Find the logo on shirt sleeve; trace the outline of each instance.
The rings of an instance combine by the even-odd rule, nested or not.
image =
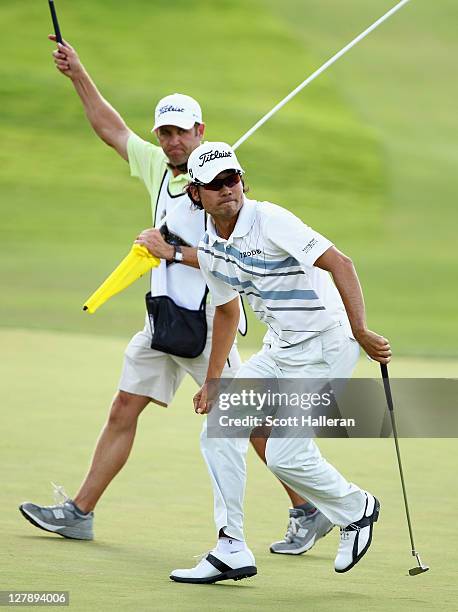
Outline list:
[[[302,250],[305,254],[309,253],[316,245],[318,242],[319,241],[315,238],[312,238]]]

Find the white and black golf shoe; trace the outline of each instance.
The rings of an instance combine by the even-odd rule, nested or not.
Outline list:
[[[340,529],[340,542],[335,562],[335,571],[339,573],[343,573],[348,571],[358,563],[370,547],[372,539],[373,523],[378,520],[380,509],[380,502],[371,494],[366,492],[366,503],[364,512],[362,518],[356,522],[352,523],[345,527]]]
[[[170,579],[177,582],[201,584],[209,584],[224,580],[239,580],[253,576],[257,574],[257,569],[255,565],[255,559],[252,553],[249,549],[233,553],[222,553],[216,550],[210,551],[194,568],[188,569],[176,569],[170,574]]]

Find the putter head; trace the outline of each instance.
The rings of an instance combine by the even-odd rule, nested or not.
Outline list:
[[[415,553],[413,553],[417,561],[418,565],[419,566],[409,569],[409,575],[413,576],[428,571],[430,568],[422,563],[421,559],[419,555],[420,554],[413,552]]]
[[[413,576],[418,574],[423,573],[429,570],[430,569],[429,566],[421,565],[422,566],[417,566],[413,568],[409,569],[409,575]]]

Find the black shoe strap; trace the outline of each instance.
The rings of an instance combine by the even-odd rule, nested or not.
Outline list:
[[[367,517],[366,516],[357,521],[350,524],[346,527],[342,529],[345,531],[358,531],[362,528],[369,526],[373,523],[373,515]]]
[[[209,553],[206,558],[207,561],[222,573],[229,571],[233,569],[225,563],[210,553]]]

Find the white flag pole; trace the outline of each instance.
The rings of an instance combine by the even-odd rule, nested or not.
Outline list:
[[[289,94],[283,99],[265,115],[251,128],[241,137],[240,137],[233,146],[234,151],[244,142],[276,113],[303,89],[359,42],[411,0],[402,0],[369,27],[328,60],[318,69],[308,77]]]

